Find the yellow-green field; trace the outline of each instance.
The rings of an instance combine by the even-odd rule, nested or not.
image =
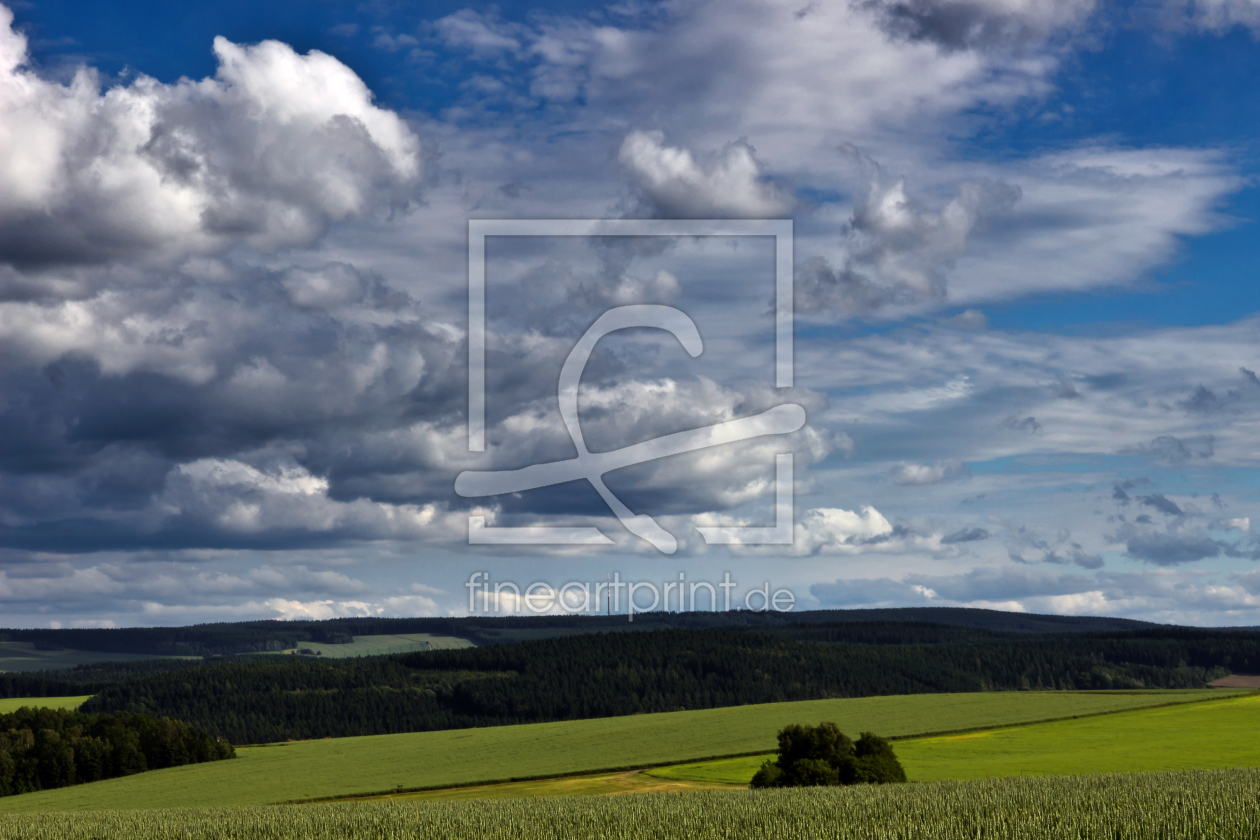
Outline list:
[[[859,840],[1165,840],[1172,838],[1255,840],[1260,818],[1260,772],[1253,769],[1166,773],[1001,779],[897,785],[700,792],[685,796],[654,793],[626,796],[319,804],[230,809],[177,809],[0,815],[0,836],[8,840],[243,840],[416,840],[422,838],[461,840]]]
[[[1122,712],[1105,716],[898,741],[894,746],[911,782],[1024,775],[1059,775],[1260,766],[1260,695],[1253,694],[1208,702]],[[763,761],[774,756],[763,755],[650,769],[645,774],[659,779],[714,784],[747,784]]]
[[[65,709],[75,709],[88,700],[91,695],[68,697],[9,698],[0,699],[0,714],[9,713],[23,707],[35,707]]]
[[[0,812],[134,808],[237,806],[366,794],[410,788],[468,785],[504,780],[601,772],[773,749],[778,729],[790,723],[833,720],[848,732],[869,730],[892,736],[993,727],[1229,696],[1220,690],[1162,692],[1031,692],[944,694],[809,701],[540,724],[312,741],[239,749],[237,759],[161,770],[85,785],[0,798]]]

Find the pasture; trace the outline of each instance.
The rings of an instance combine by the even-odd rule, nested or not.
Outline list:
[[[979,837],[1018,840],[1163,840],[1176,837],[1254,840],[1260,819],[1260,770],[1219,770],[1094,776],[989,779],[904,785],[701,792],[685,796],[653,793],[631,796],[319,804],[270,807],[0,815],[0,835],[8,840],[98,840],[105,837],[133,840],[234,840],[245,837],[273,840],[416,840],[437,836],[450,840],[683,840],[883,840],[972,840]]]
[[[872,730],[891,737],[985,728],[1228,696],[1225,691],[1087,692],[1028,692],[913,695],[795,702],[527,725],[307,741],[239,749],[235,760],[171,768],[79,786],[0,798],[0,812],[138,808],[242,806],[360,795],[410,789],[463,786],[510,780],[584,774],[699,760],[711,756],[764,752],[774,748],[777,730],[790,722],[832,720],[848,731]]]
[[[1260,724],[1260,694],[1249,694],[1210,702],[1127,711],[1105,716],[897,741],[893,746],[911,782],[1008,776],[1032,776],[1246,767],[1260,767],[1260,743],[1252,735]],[[650,769],[645,774],[659,779],[714,784],[747,784],[769,754]]]
[[[28,672],[55,669],[71,668],[85,664],[132,661],[162,658],[181,658],[142,654],[110,653],[67,649],[55,650],[37,650],[33,642],[22,642],[6,641],[0,643],[0,672]]]
[[[6,714],[17,710],[23,707],[33,707],[63,709],[76,709],[90,698],[91,694],[82,696],[68,697],[7,698],[0,699],[0,714]]]
[[[429,651],[433,650],[466,648],[475,646],[471,641],[457,637],[418,633],[410,634],[353,636],[353,642],[346,644],[333,644],[313,642],[303,642],[299,647],[279,652],[288,654],[312,656],[316,655],[326,658],[346,658]],[[309,654],[298,653],[301,651],[313,651]],[[263,655],[276,655],[272,653]]]

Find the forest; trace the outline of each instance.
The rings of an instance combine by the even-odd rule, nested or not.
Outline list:
[[[1250,672],[1260,666],[1260,634],[1178,628],[1050,636],[1007,634],[963,628],[889,622],[884,625],[799,625],[769,629],[658,630],[632,633],[596,633],[485,647],[344,660],[268,657],[229,660],[169,671],[151,670],[105,684],[82,709],[92,712],[127,712],[174,717],[238,744],[576,719],[795,700],[919,693],[1046,689],[1192,688],[1231,671]],[[10,690],[21,690],[23,675],[9,677]]]
[[[181,765],[232,758],[236,755],[231,744],[179,721],[134,714],[86,714],[80,711],[43,708],[24,708],[0,716],[0,796],[61,787]]]

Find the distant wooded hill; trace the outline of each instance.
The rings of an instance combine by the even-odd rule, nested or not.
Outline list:
[[[148,662],[90,666],[66,672],[65,693],[96,692],[83,711],[135,712],[177,718],[237,744],[589,718],[795,700],[917,693],[1044,689],[1194,688],[1228,672],[1260,669],[1260,634],[1175,628],[1041,635],[926,623],[861,621],[625,633],[592,633],[493,646],[359,659],[326,660],[290,657],[231,659],[204,664]],[[51,693],[46,673],[38,686],[28,674],[0,677],[0,690]]]
[[[746,611],[638,614],[630,624],[625,616],[478,616],[465,618],[335,619],[323,621],[264,621],[210,624],[181,627],[0,630],[0,641],[20,641],[60,649],[168,656],[208,656],[282,651],[310,643],[333,644],[350,642],[354,636],[423,633],[461,637],[483,645],[593,632],[665,629],[699,629],[723,627],[776,627],[806,623],[892,621],[925,622],[1016,633],[1075,633],[1142,629],[1160,625],[1120,618],[1036,615],[963,608],[906,608],[816,611],[787,613]]]

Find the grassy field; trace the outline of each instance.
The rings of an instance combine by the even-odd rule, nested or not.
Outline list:
[[[279,652],[298,655],[299,650],[315,651],[312,655],[318,655],[325,658],[346,658],[447,649],[455,649],[473,647],[473,643],[463,638],[424,634],[354,636],[351,644],[331,644],[311,642],[303,642],[300,647]],[[276,655],[272,652],[262,655]]]
[[[0,715],[15,711],[22,707],[41,707],[63,709],[76,709],[86,701],[91,695],[71,697],[8,698],[0,699]]]
[[[427,787],[466,785],[505,780],[607,771],[773,749],[777,730],[791,722],[833,720],[847,731],[873,730],[889,736],[992,727],[1226,696],[1221,690],[1162,692],[1036,692],[917,695],[798,702],[479,729],[321,740],[240,749],[236,760],[172,768],[80,786],[0,798],[0,811],[81,810],[120,808],[201,807],[251,805]]]
[[[1162,840],[1169,838],[1213,838],[1217,840],[1254,840],[1260,820],[1260,773],[1251,769],[1170,773],[986,780],[877,786],[625,796],[398,803],[324,804],[234,809],[118,811],[0,816],[0,836],[10,840],[169,840],[241,840],[412,840],[441,837],[445,840],[698,840],[973,840],[978,837],[1011,840]]]
[[[911,782],[1023,775],[1053,775],[1243,767],[1260,767],[1260,741],[1252,736],[1260,727],[1260,695],[1255,694],[1210,702],[1123,712],[1112,715],[944,736],[902,740],[894,746]],[[691,781],[708,784],[747,784],[760,765],[769,755],[688,764],[649,770],[645,774],[662,780]]]
[[[74,650],[44,651],[36,650],[32,642],[0,642],[0,672],[27,672],[51,669],[71,668],[83,664],[93,664],[104,662],[133,661],[160,658],[172,658],[140,654],[110,653]]]

